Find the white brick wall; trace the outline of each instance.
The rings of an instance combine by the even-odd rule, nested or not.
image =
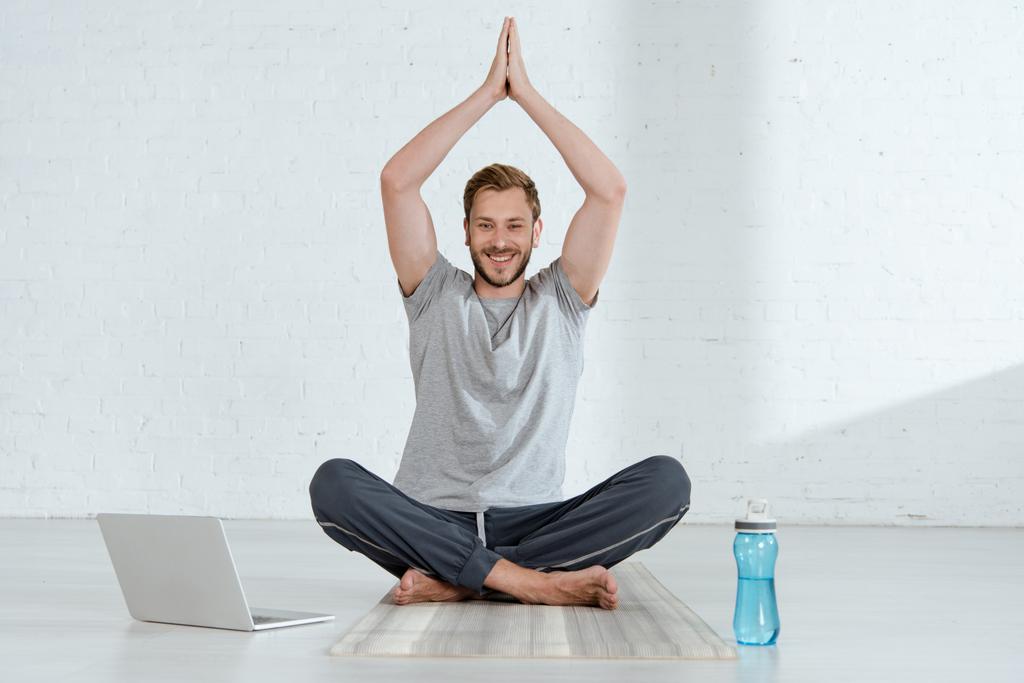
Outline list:
[[[946,3],[571,3],[517,5],[528,74],[545,97],[586,132],[621,168],[631,185],[615,254],[588,328],[585,367],[570,437],[566,495],[575,495],[626,465],[658,452],[681,457],[693,479],[692,523],[733,519],[749,495],[769,497],[780,523],[1007,525],[1024,524],[1024,246],[1019,185],[1024,169],[1019,5]],[[414,406],[405,319],[388,253],[376,181],[383,163],[425,125],[469,95],[487,73],[503,8],[458,5],[214,2],[197,8],[135,1],[97,3],[6,2],[0,5],[0,516],[90,516],[99,511],[144,511],[244,517],[309,518],[308,479],[323,459],[351,456],[389,480],[397,468]],[[471,271],[461,232],[461,189],[472,171],[495,160],[518,165],[539,184],[546,228],[528,275],[557,257],[567,224],[584,196],[553,146],[512,101],[497,105],[459,142],[424,188],[444,254]]]

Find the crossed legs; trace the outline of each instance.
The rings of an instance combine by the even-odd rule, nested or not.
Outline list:
[[[616,583],[608,569],[639,550],[650,547],[666,535],[689,509],[690,481],[682,465],[670,456],[658,455],[630,465],[584,493],[564,501],[517,508],[493,508],[487,512],[516,544],[487,548],[472,530],[472,521],[463,513],[426,505],[411,498],[350,459],[332,459],[321,465],[309,484],[314,515],[326,534],[349,550],[361,552],[401,580],[392,595],[397,604],[433,600],[462,600],[500,591],[528,604],[592,604],[613,610],[617,604]]]

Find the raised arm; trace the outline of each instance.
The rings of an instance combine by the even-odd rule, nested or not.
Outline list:
[[[626,182],[619,170],[582,131],[547,102],[533,87],[526,75],[516,20],[512,17],[509,42],[510,46],[508,71],[509,97],[518,103],[553,143],[565,161],[570,171],[586,193],[586,198],[569,225],[562,249],[562,266],[571,282],[585,303],[591,304],[609,265],[626,192]]]
[[[506,16],[499,38],[497,51],[485,82],[464,101],[431,123],[404,146],[385,164],[380,176],[380,185],[390,254],[404,296],[412,294],[434,262],[437,249],[436,235],[429,211],[420,194],[420,188],[466,131],[495,104],[507,96],[507,49],[509,20]]]

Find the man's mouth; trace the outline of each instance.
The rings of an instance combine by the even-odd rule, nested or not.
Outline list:
[[[495,265],[500,266],[504,265],[511,261],[514,254],[496,255],[490,255],[489,253],[488,257]]]

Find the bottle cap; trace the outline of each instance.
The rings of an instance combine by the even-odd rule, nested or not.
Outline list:
[[[746,518],[735,520],[735,529],[747,533],[774,533],[776,529],[776,519],[768,517],[768,501],[765,499],[748,499],[747,506]]]

